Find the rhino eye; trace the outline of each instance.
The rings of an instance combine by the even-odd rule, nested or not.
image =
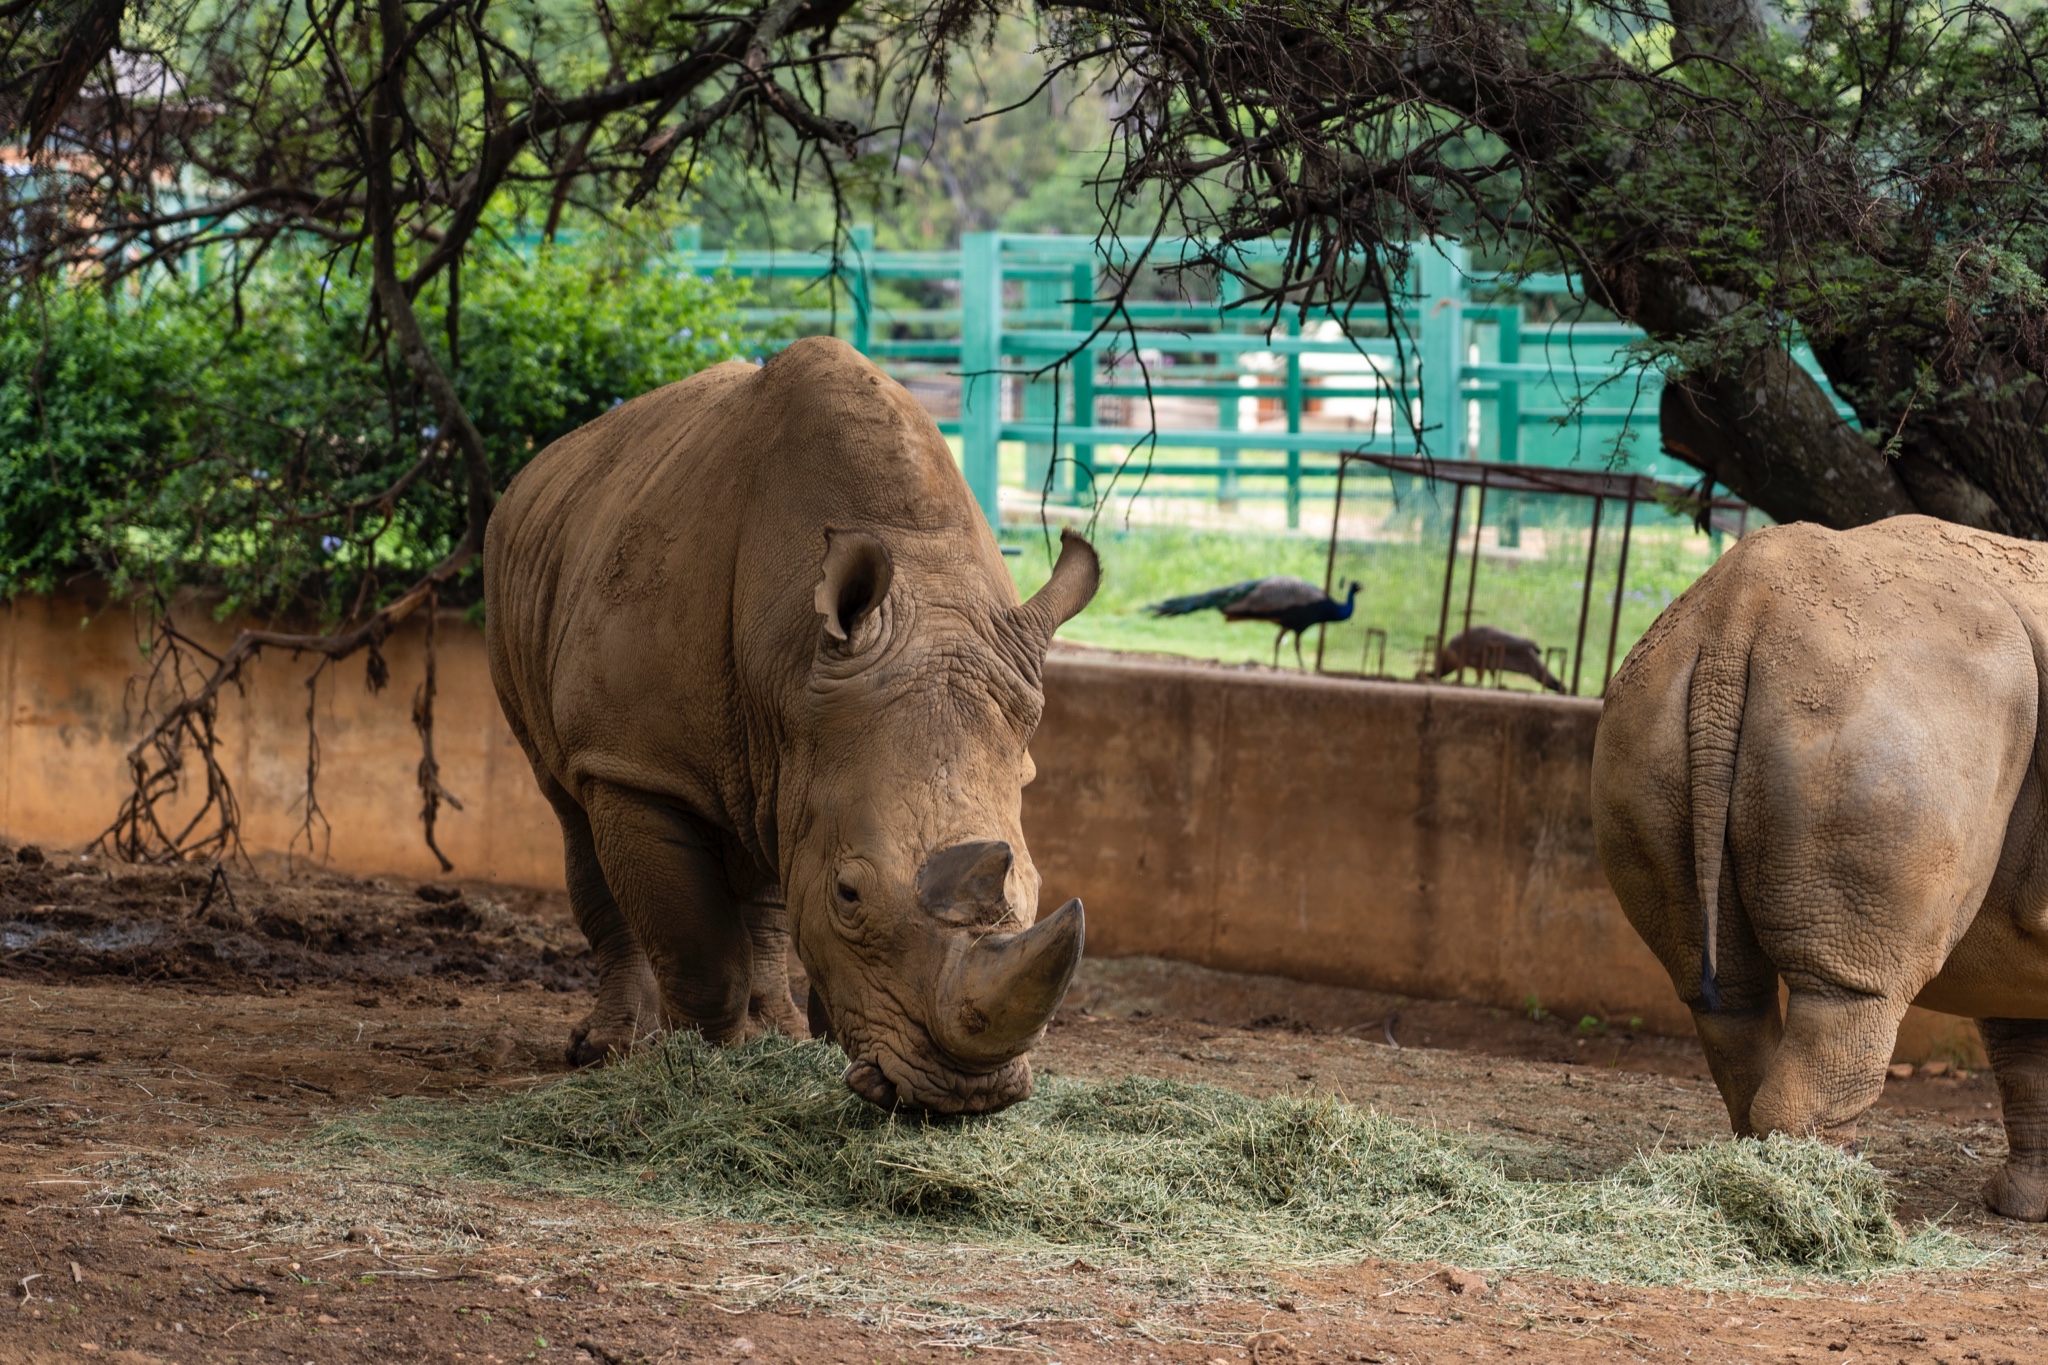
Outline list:
[[[836,889],[839,901],[843,905],[850,906],[857,905],[860,900],[859,892],[845,882],[839,882]]]

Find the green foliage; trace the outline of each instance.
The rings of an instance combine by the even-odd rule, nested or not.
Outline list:
[[[188,318],[153,302],[124,308],[82,291],[57,291],[47,297],[18,298],[0,314],[0,592],[47,591],[88,562],[89,547],[103,540],[136,477],[161,452],[181,451],[190,444],[190,411],[160,401],[160,394],[195,368],[185,358],[203,337]]]
[[[1788,1273],[1851,1275],[1914,1264],[1963,1263],[1975,1254],[1953,1236],[1902,1234],[1883,1177],[1867,1163],[1814,1140],[1734,1141],[1641,1157],[1603,1179],[1576,1183],[1515,1180],[1469,1154],[1456,1140],[1334,1099],[1286,1096],[1255,1099],[1219,1088],[1134,1077],[1104,1083],[1046,1077],[1031,1100],[995,1116],[949,1120],[885,1114],[850,1094],[839,1079],[846,1058],[832,1045],[769,1037],[724,1050],[681,1032],[627,1062],[483,1103],[409,1102],[329,1133],[331,1139],[403,1152],[442,1171],[630,1202],[692,1216],[775,1224],[845,1236],[917,1237],[1012,1247],[1111,1248],[1163,1260],[1265,1265],[1378,1256],[1647,1282],[1740,1283]]]
[[[1812,344],[1836,389],[1857,409],[1871,443],[1893,442],[1908,419],[2011,397],[2043,372],[2039,320],[2048,291],[2048,224],[2039,209],[2048,188],[2048,141],[2038,91],[2048,56],[2048,12],[2038,5],[2004,6],[1957,0],[1926,4],[1802,0],[1784,7],[1784,21],[1730,47],[1731,60],[1672,62],[1670,27],[1654,23],[1625,36],[1614,51],[1644,78],[1605,87],[1576,157],[1547,172],[1572,183],[1575,240],[1598,253],[1725,289],[1733,306],[1643,349],[1644,356],[1670,368],[1707,372],[1799,333]],[[1534,50],[1557,70],[1584,60],[1586,39],[1561,36]],[[1998,498],[2004,486],[1971,469]],[[2038,418],[2017,423],[2039,439]],[[1585,166],[1613,168],[1595,181]]]
[[[1115,196],[1106,184],[1099,198],[1095,181],[1106,175],[1113,181],[1122,161],[1111,153],[1113,109],[1094,70],[1048,75],[1035,24],[1013,16],[997,24],[987,43],[951,53],[943,85],[928,72],[913,92],[907,85],[885,93],[876,123],[897,126],[868,140],[863,153],[831,180],[796,181],[774,163],[718,161],[699,176],[679,205],[701,219],[708,241],[735,247],[809,249],[833,240],[836,193],[856,221],[873,221],[880,249],[942,249],[957,245],[961,233],[991,230],[1095,234]],[[866,95],[852,71],[827,81],[836,102],[859,107]],[[921,35],[901,45],[912,56],[923,54]],[[891,109],[891,94],[905,102]]]
[[[402,367],[361,347],[367,285],[303,261],[260,275],[239,293],[167,281],[143,295],[106,297],[83,287],[21,292],[0,307],[0,594],[48,590],[70,574],[100,572],[125,589],[199,585],[224,591],[227,607],[314,608],[331,618],[374,604],[444,555],[463,531],[458,464],[433,441],[432,411]],[[500,489],[542,447],[623,400],[754,349],[736,321],[743,286],[669,274],[596,246],[547,248],[531,259],[503,253],[464,274],[457,313],[458,356],[449,356],[446,294],[421,301],[420,314],[486,443]],[[395,497],[384,496],[423,459],[416,479]]]

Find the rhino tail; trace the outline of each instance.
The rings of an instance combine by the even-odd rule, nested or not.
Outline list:
[[[1717,973],[1720,892],[1725,863],[1729,816],[1749,667],[1749,640],[1719,642],[1720,648],[1703,649],[1695,662],[1687,699],[1688,770],[1696,886],[1703,919],[1703,945],[1700,982],[1703,1005],[1710,1012],[1720,1009],[1721,997]]]

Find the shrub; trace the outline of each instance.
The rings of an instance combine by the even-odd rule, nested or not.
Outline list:
[[[442,452],[389,508],[368,505],[420,460],[433,432],[431,410],[395,358],[364,351],[365,280],[323,274],[317,262],[297,260],[256,277],[239,293],[161,280],[143,295],[106,297],[85,285],[53,287],[0,300],[0,594],[50,590],[72,575],[96,571],[123,589],[205,586],[224,593],[223,609],[313,607],[332,618],[402,587],[450,548],[464,526],[460,469]],[[529,258],[506,252],[464,274],[456,355],[448,351],[446,296],[421,300],[420,311],[487,445],[500,489],[545,445],[625,399],[756,348],[738,326],[743,285],[683,276],[594,247],[550,247]]]

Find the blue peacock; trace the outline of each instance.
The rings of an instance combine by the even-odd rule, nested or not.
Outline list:
[[[1319,624],[1345,621],[1351,617],[1361,584],[1352,580],[1342,604],[1311,583],[1290,576],[1272,576],[1158,602],[1146,608],[1156,617],[1178,616],[1216,607],[1228,621],[1264,621],[1278,625],[1274,650],[1274,667],[1278,667],[1280,645],[1290,631],[1294,634],[1298,665],[1305,671],[1301,648],[1301,633]]]

